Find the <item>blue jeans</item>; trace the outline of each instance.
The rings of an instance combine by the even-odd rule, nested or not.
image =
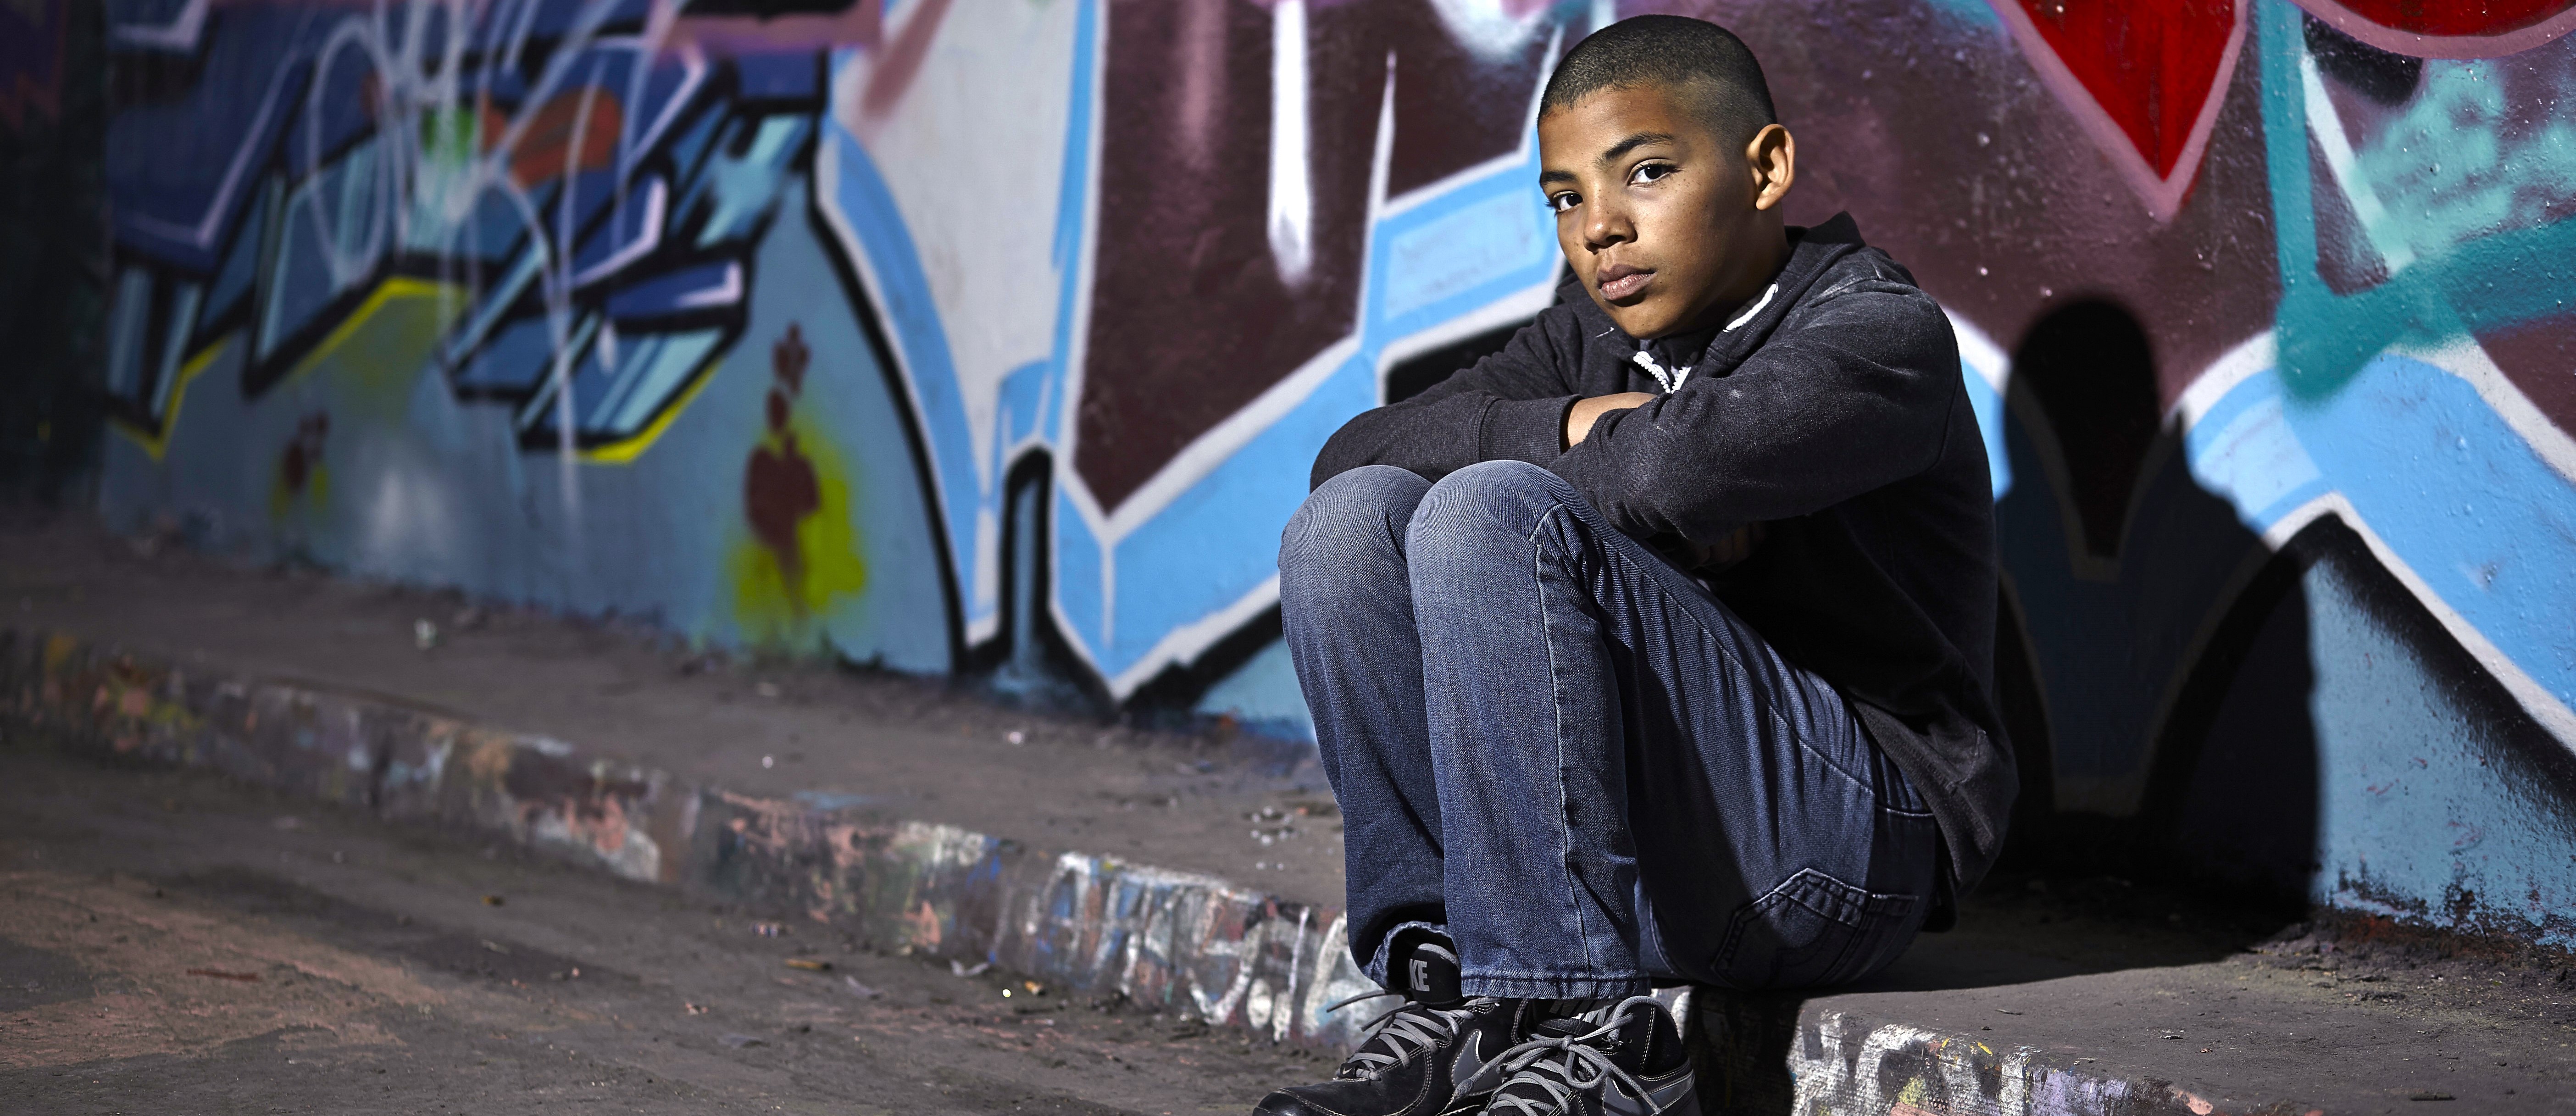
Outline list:
[[[1787,662],[1698,582],[1607,522],[1559,477],[1528,463],[1495,460],[1429,482],[1404,469],[1375,465],[1337,475],[1312,493],[1286,528],[1280,561],[1284,631],[1345,823],[1348,933],[1355,958],[1384,986],[1387,942],[1407,926],[1439,927],[1457,944],[1467,994],[1535,998],[1617,997],[1646,991],[1657,978],[1753,988],[1825,985],[1860,978],[1888,964],[1910,943],[1932,903],[1937,841],[1934,818],[1828,682]]]

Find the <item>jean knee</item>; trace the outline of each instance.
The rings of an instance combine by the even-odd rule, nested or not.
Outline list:
[[[1480,546],[1502,541],[1523,542],[1540,518],[1572,497],[1572,491],[1565,481],[1542,467],[1515,459],[1482,462],[1447,475],[1424,495],[1409,527],[1408,547]]]
[[[1431,483],[1399,466],[1370,465],[1340,473],[1315,489],[1296,511],[1283,532],[1279,565],[1284,580],[1294,580],[1306,571],[1347,570],[1355,560],[1365,561],[1369,556],[1395,551],[1403,539],[1405,528]]]

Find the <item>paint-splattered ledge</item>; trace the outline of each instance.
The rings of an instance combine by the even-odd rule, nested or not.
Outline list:
[[[42,738],[104,759],[191,767],[403,821],[466,829],[630,879],[762,907],[802,912],[877,944],[996,965],[1081,990],[1122,993],[1132,1000],[1262,1032],[1280,1041],[1333,1045],[1349,1041],[1347,1014],[1327,1015],[1324,1005],[1369,986],[1347,959],[1336,909],[1281,900],[1204,874],[1167,871],[1074,852],[1044,852],[956,826],[906,821],[692,784],[548,737],[512,732],[384,697],[181,669],[64,634],[0,630],[0,713],[13,737]]]
[[[1324,1008],[1370,986],[1349,962],[1338,909],[1283,900],[1208,875],[1169,871],[1076,852],[1044,851],[949,825],[896,821],[688,783],[547,737],[510,732],[385,697],[184,670],[64,634],[0,629],[0,722],[10,743],[46,741],[105,761],[196,768],[403,822],[467,830],[627,878],[711,898],[803,913],[880,945],[1001,967],[1081,992],[1106,993],[1289,1042],[1331,1049],[1346,1046],[1363,1014]],[[1895,1022],[1874,1023],[1823,1002],[1673,991],[1667,997],[1688,1019],[1716,1109],[1923,1113],[2210,1113],[2211,1105],[2160,1080],[2087,1072],[2088,1059],[2050,1057]]]

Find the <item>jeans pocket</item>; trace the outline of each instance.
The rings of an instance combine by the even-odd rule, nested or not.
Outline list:
[[[1813,868],[1804,869],[1736,912],[1710,968],[1728,986],[1748,990],[1824,986],[1858,979],[1889,963],[1911,940],[1922,899],[1913,895],[1871,893]]]

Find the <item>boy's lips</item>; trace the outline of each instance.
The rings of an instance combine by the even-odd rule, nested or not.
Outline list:
[[[1596,276],[1599,294],[1605,300],[1614,302],[1636,295],[1651,281],[1655,273],[1652,269],[1638,268],[1621,264],[1614,264],[1601,268]]]

